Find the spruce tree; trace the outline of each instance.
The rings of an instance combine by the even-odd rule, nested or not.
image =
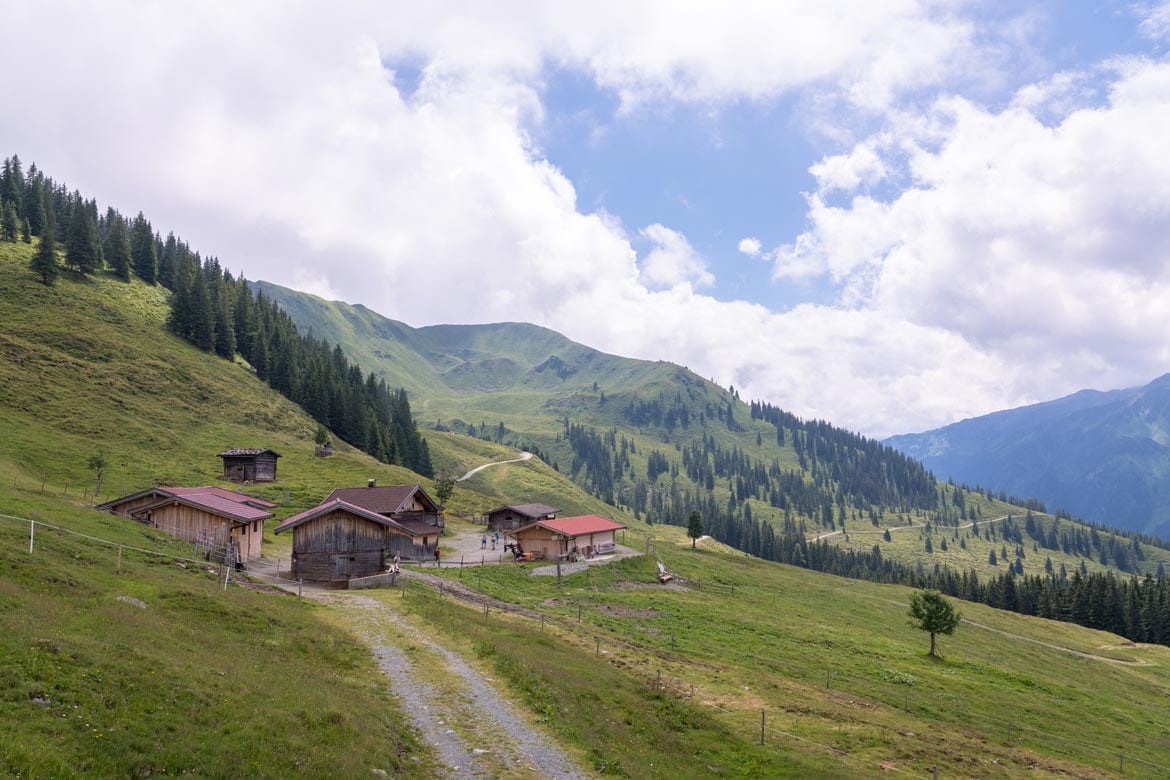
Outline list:
[[[215,333],[214,312],[204,276],[201,270],[196,270],[191,288],[189,315],[192,329],[190,337],[194,344],[205,351],[211,351],[215,343]]]
[[[23,216],[23,207],[24,179],[21,167],[21,163],[18,156],[14,155],[11,159],[6,159],[0,172],[0,199],[13,205],[17,212],[18,216]]]
[[[106,261],[119,279],[126,281],[130,281],[131,261],[130,245],[125,225],[125,220],[119,215],[115,214],[108,222],[104,251]]]
[[[135,273],[146,282],[150,284],[156,284],[158,277],[158,260],[152,227],[140,211],[132,224],[130,240],[132,259]]]
[[[234,318],[234,303],[231,292],[230,285],[226,283],[221,283],[218,287],[218,303],[215,314],[215,351],[219,356],[229,360],[234,359],[236,348],[236,336]]]
[[[19,235],[19,220],[15,203],[10,200],[5,200],[0,203],[0,239],[5,241],[16,242]]]
[[[99,247],[96,228],[93,218],[85,203],[78,199],[73,207],[66,247],[66,264],[73,267],[83,276],[99,269]]]
[[[25,205],[25,215],[29,222],[32,234],[38,236],[43,235],[47,221],[47,210],[45,204],[45,196],[43,179],[39,174],[30,178],[29,196]]]
[[[30,267],[32,271],[40,276],[43,284],[49,286],[54,283],[59,274],[59,268],[56,257],[56,250],[55,229],[49,229],[43,233],[37,250],[30,262]]]
[[[27,244],[31,244],[32,233],[29,219],[27,217],[22,221],[21,232],[21,240]]]

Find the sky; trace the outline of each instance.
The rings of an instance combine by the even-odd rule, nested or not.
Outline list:
[[[607,353],[679,363],[750,398],[877,437],[919,430],[1080,390],[1135,386],[1170,371],[1170,33],[1170,3],[921,0],[700,3],[666,0],[578,3],[448,2],[94,3],[0,0],[4,95],[0,148],[106,205],[147,218],[238,273],[369,308],[412,325],[522,321],[544,325]]]

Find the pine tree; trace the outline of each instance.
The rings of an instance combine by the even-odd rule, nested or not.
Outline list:
[[[21,167],[21,163],[18,156],[14,155],[11,159],[5,159],[0,173],[0,199],[13,205],[19,217],[24,216],[23,207],[24,179]]]
[[[14,202],[10,200],[5,200],[0,203],[0,239],[6,241],[17,242],[19,234],[19,220],[16,207]]]
[[[27,217],[23,219],[21,229],[21,240],[27,244],[31,244],[32,233],[29,219]]]
[[[200,270],[196,270],[190,291],[190,311],[191,339],[194,344],[205,351],[211,351],[215,343],[215,333],[214,312],[204,276]],[[283,390],[287,388],[277,388]]]
[[[25,216],[29,222],[32,234],[36,236],[43,235],[47,221],[47,212],[45,201],[43,178],[39,175],[30,176],[30,182],[27,201],[25,205]]]
[[[130,238],[131,252],[135,273],[146,282],[150,284],[156,284],[158,276],[158,261],[154,239],[153,231],[150,224],[145,218],[142,212],[139,212],[132,225]]]
[[[234,307],[229,283],[221,283],[218,287],[218,305],[216,309],[215,332],[215,351],[219,356],[229,360],[234,359],[236,348],[236,332],[234,320]]]
[[[54,283],[59,274],[59,267],[57,263],[56,250],[55,229],[47,229],[40,239],[39,247],[30,262],[30,267],[32,271],[40,276],[43,284],[50,286]]]
[[[93,218],[85,203],[78,199],[73,208],[66,247],[66,264],[73,267],[83,276],[98,270],[100,261],[96,226]]]
[[[115,213],[112,219],[107,221],[107,231],[104,250],[106,261],[119,279],[126,281],[130,281],[131,261],[131,252],[124,219]]]

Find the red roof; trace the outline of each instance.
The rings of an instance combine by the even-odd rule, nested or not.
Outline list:
[[[239,501],[208,493],[189,493],[184,495],[168,495],[161,500],[135,510],[131,513],[137,515],[173,503],[179,503],[202,509],[210,513],[239,522],[247,522],[267,519],[273,517],[272,513]]]
[[[528,526],[537,525],[564,535],[570,538],[595,533],[623,529],[627,526],[596,515],[581,516],[539,521]],[[522,529],[516,529],[513,534]]]
[[[233,501],[266,508],[276,508],[276,504],[265,500],[219,487],[213,486],[204,486],[202,487],[163,487],[158,489],[170,494],[182,496],[187,496],[201,494],[210,494]]]

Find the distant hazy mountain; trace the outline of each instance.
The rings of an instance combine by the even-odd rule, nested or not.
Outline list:
[[[1170,374],[1137,388],[1102,392],[1087,390],[1052,401],[966,420],[935,430],[892,437],[884,442],[920,460],[938,476],[1043,500],[1050,510],[1061,508],[1086,519],[1170,538]]]

